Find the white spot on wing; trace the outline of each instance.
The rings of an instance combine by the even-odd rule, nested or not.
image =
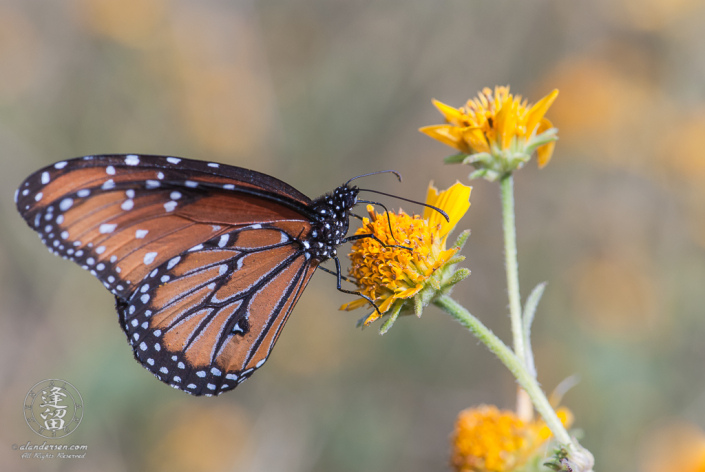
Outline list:
[[[139,162],[139,157],[136,155],[132,154],[126,156],[125,161],[126,164],[132,166],[138,165],[140,161]]]
[[[220,240],[219,241],[218,246],[222,248],[223,247],[226,245],[229,239],[229,235],[227,234],[225,234],[220,236]]]
[[[42,173],[41,178],[41,183],[45,185],[50,182],[50,177],[49,173],[45,171],[45,172]]]
[[[106,168],[106,173],[110,175],[115,175],[116,172],[114,167],[111,165],[107,167]]]
[[[177,202],[175,201],[170,201],[166,203],[165,202],[164,207],[167,212],[171,212],[172,211],[176,208],[177,204]]]
[[[53,165],[57,169],[63,169],[67,164],[66,160],[61,162],[59,162]]]
[[[174,192],[171,192],[170,197],[172,200],[178,200],[182,196],[180,192],[176,191],[172,191]]]
[[[140,300],[145,304],[149,301],[150,297],[148,294],[145,294],[141,296]]]
[[[223,188],[229,190],[234,190],[235,188],[236,187],[232,184],[227,184],[223,185]]]
[[[117,224],[102,224],[99,229],[100,233],[103,234],[112,233],[115,229],[117,226]]]
[[[203,249],[203,244],[198,244],[200,245],[195,246],[190,249],[189,248],[189,252],[196,251]]]
[[[143,239],[148,233],[150,231],[146,230],[141,230],[137,229],[135,234],[135,238],[139,239]]]
[[[193,181],[185,181],[185,184],[187,187],[194,188],[198,186],[198,183]]]
[[[126,200],[122,203],[121,208],[126,211],[131,210],[134,206],[134,201],[131,199],[127,199],[129,200]]]
[[[144,264],[149,264],[153,263],[155,259],[158,254],[157,252],[148,252],[144,257]]]
[[[69,198],[65,198],[60,202],[59,207],[61,211],[66,211],[72,207],[73,203],[73,199]]]
[[[44,193],[40,192],[35,195],[35,201],[37,201],[37,202],[41,200],[43,196],[43,194]]]
[[[180,256],[176,256],[168,262],[167,269],[167,270],[171,270],[180,260],[181,258]]]
[[[214,168],[218,168],[219,166],[219,164],[215,163],[208,163],[208,166]]]
[[[179,158],[171,157],[167,157],[167,161],[172,164],[177,164],[182,160]]]
[[[149,189],[158,188],[160,185],[160,181],[148,180],[146,182],[146,188]]]
[[[77,196],[83,198],[88,196],[89,194],[90,196],[90,190],[86,189],[82,189],[77,192]]]
[[[108,190],[114,188],[115,186],[113,179],[109,179],[103,184],[101,188],[104,190]]]

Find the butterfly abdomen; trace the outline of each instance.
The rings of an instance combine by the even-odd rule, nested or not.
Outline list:
[[[345,185],[339,187],[333,192],[322,196],[313,201],[310,208],[316,222],[307,236],[302,242],[307,259],[311,257],[320,261],[326,260],[337,255],[336,247],[343,241],[348,231],[350,211],[357,201],[358,188]]]

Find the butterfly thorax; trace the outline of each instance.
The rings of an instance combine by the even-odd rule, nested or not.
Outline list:
[[[318,198],[311,203],[310,209],[312,213],[312,217],[315,221],[308,235],[301,242],[304,248],[307,258],[311,257],[323,261],[336,255],[336,248],[343,240],[348,232],[350,211],[357,201],[358,188],[344,185],[337,188],[331,193],[326,194]]]

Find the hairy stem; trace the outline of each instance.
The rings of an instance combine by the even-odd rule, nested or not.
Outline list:
[[[525,365],[512,350],[508,347],[478,319],[449,296],[443,295],[435,300],[434,304],[446,312],[469,330],[496,355],[515,377],[520,385],[527,393],[537,411],[541,415],[557,441],[572,449],[580,446],[574,442],[556,414],[536,380],[527,370]]]

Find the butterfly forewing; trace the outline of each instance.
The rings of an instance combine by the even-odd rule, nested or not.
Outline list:
[[[96,276],[116,295],[126,298],[147,274],[175,255],[242,225],[293,220],[303,233],[294,236],[305,236],[308,227],[301,228],[299,221],[306,221],[300,211],[310,200],[288,185],[266,175],[224,165],[176,158],[129,155],[125,156],[99,156],[64,161],[36,172],[23,183],[17,194],[19,211],[52,252],[75,262]],[[270,198],[261,198],[266,193]]]

